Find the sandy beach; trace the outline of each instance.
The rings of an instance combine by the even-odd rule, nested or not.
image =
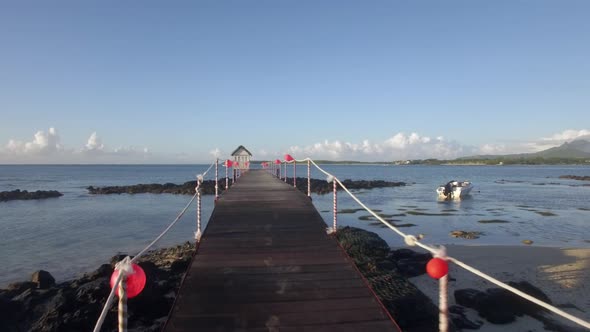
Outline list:
[[[590,248],[563,248],[524,246],[468,246],[448,245],[447,250],[448,255],[460,260],[504,282],[525,280],[539,288],[552,300],[554,305],[561,309],[586,321],[590,320],[590,255]],[[453,292],[458,289],[472,288],[482,290],[496,286],[481,278],[451,263],[449,275],[451,279],[449,283],[449,305],[455,304]],[[496,331],[546,331],[540,321],[527,316],[519,317],[516,322],[505,325],[494,325],[479,317],[475,311],[469,309],[468,317],[474,320],[479,320],[485,322],[479,331],[487,332]],[[426,275],[409,279],[436,303],[438,303],[438,282]],[[569,326],[566,331],[586,331],[588,330],[554,314],[547,315],[563,325]]]

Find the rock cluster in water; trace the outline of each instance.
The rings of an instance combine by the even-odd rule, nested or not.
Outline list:
[[[90,186],[86,188],[90,194],[99,194],[103,195],[108,194],[140,194],[138,193],[168,194],[194,195],[197,181],[189,181],[182,184],[167,183],[163,184],[141,184],[122,186],[116,186],[96,187]],[[215,180],[205,180],[201,185],[201,193],[204,195],[215,195]],[[225,189],[225,178],[219,180],[218,189],[220,195]]]
[[[0,201],[21,200],[30,200],[50,198],[63,196],[63,194],[57,191],[53,190],[46,191],[38,190],[33,192],[29,192],[26,190],[22,190],[16,189],[18,190],[0,192]]]
[[[101,265],[97,270],[78,279],[57,284],[49,272],[41,270],[34,273],[30,281],[10,284],[7,289],[0,289],[0,331],[6,332],[27,331],[47,332],[52,331],[91,331],[99,316],[110,290],[109,281],[115,263],[122,259],[125,255],[116,255],[109,264]],[[147,281],[145,288],[137,297],[128,300],[128,326],[130,331],[160,331],[170,310],[182,277],[186,270],[194,252],[194,245],[188,243],[171,248],[154,251],[141,258],[138,263],[146,273]],[[113,305],[110,310],[103,325],[102,331],[117,331],[117,306]]]
[[[337,231],[337,238],[342,246],[354,261],[382,302],[403,331],[438,331],[438,310],[431,300],[412,284],[406,277],[418,274],[418,270],[425,274],[425,265],[430,255],[417,255],[415,261],[410,262],[409,257],[414,255],[410,249],[405,252],[391,251],[386,242],[374,233],[351,227],[345,227]]]
[[[175,184],[171,183],[159,184],[141,184],[122,186],[114,186],[98,187],[90,186],[86,188],[90,194],[134,194],[145,193],[160,194],[164,193],[169,194],[175,194],[192,195],[195,193],[196,181],[189,181],[182,184]],[[391,182],[379,180],[374,180],[370,181],[364,180],[355,181],[351,180],[344,180],[343,183],[348,189],[368,189],[390,187],[405,186],[406,184],[402,182]],[[311,192],[322,195],[333,192],[333,184],[329,183],[325,180],[315,179],[311,179],[310,184]],[[201,185],[202,195],[213,195],[215,192],[215,180],[206,180]],[[307,194],[307,178],[297,177],[296,182],[298,189]],[[219,178],[219,195],[225,190],[225,178]],[[288,184],[293,184],[293,177],[287,179]],[[343,190],[339,185],[337,190]]]
[[[585,176],[567,175],[563,175],[558,177],[561,179],[569,179],[585,181],[590,181],[590,176]]]
[[[349,189],[368,189],[392,187],[404,186],[407,184],[403,182],[394,182],[379,180],[352,180],[348,179],[341,182]],[[333,192],[333,184],[328,182],[324,179],[310,179],[310,192],[321,195],[331,193]],[[307,185],[308,181],[306,177],[296,177],[296,185],[299,190],[307,194]],[[293,178],[287,178],[286,183],[293,184]],[[337,190],[344,190],[339,186],[337,186]]]

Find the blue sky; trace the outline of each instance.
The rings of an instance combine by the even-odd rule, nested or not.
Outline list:
[[[208,162],[214,150],[225,156],[242,143],[259,158],[274,158],[287,152],[319,158],[368,160],[389,160],[436,157],[442,158],[479,153],[531,152],[590,134],[590,1],[173,1],[99,1],[0,2],[0,163],[25,162],[115,162]]]

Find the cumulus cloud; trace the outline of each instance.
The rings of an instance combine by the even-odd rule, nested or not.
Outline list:
[[[60,138],[55,128],[51,127],[47,132],[40,130],[35,133],[32,141],[28,142],[24,142],[12,139],[10,139],[5,149],[8,153],[16,155],[46,155],[64,150],[63,149],[60,143]]]
[[[87,151],[103,151],[104,149],[104,145],[102,141],[100,137],[99,138],[96,132],[93,132],[87,141],[87,143],[85,147]]]
[[[327,140],[303,147],[293,146],[289,148],[289,152],[295,155],[302,156],[308,156],[318,159],[353,160],[367,160],[371,161],[386,160],[413,159],[433,158],[446,159],[455,158],[466,154],[476,152],[474,148],[462,145],[456,142],[447,140],[442,137],[433,138],[413,132],[408,135],[404,133],[398,133],[391,137],[381,142],[372,142],[366,139],[359,143],[343,142],[339,140],[331,141]]]
[[[43,131],[37,131],[31,141],[26,142],[14,139],[10,139],[4,148],[0,147],[0,163],[115,163],[142,162],[146,161],[146,157],[152,155],[147,147],[123,146],[112,149],[107,148],[100,137],[96,132],[91,133],[85,144],[79,148],[65,149],[61,143],[60,138],[56,129],[52,127],[47,132]]]

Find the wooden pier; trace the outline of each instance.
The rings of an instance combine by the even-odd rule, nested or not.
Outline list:
[[[218,200],[200,245],[182,285],[164,331],[398,331],[398,329],[334,238],[326,234],[326,225],[307,196],[264,171],[253,170],[244,174],[235,185]]]

